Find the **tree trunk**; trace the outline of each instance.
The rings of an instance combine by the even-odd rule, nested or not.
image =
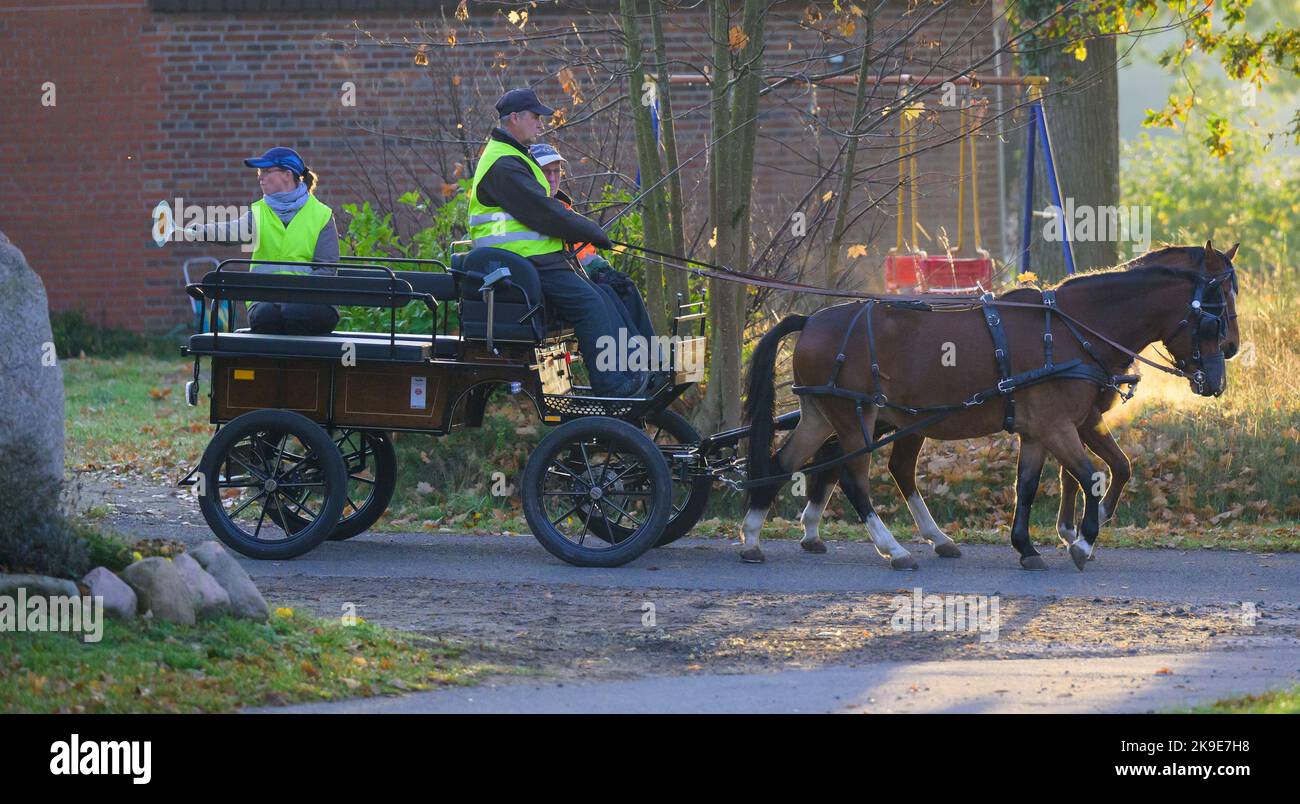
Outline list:
[[[660,6],[661,0],[651,0],[649,5],[653,40],[657,62],[656,69],[658,81],[659,119],[666,171],[669,176],[668,185],[669,196],[667,209],[668,249],[672,254],[685,256],[685,228],[684,203],[674,122],[672,116],[671,94],[669,83],[665,78],[671,73],[668,67]],[[678,295],[685,302],[690,302],[688,278],[685,272],[670,269],[665,276],[665,288],[667,295],[668,315],[675,315]]]
[[[850,204],[853,188],[856,156],[859,140],[854,136],[864,121],[870,81],[869,71],[871,63],[870,48],[873,28],[871,12],[865,18],[863,46],[858,73],[854,109],[850,127],[841,183],[837,192],[836,207],[831,240],[824,274],[821,278],[822,286],[829,288],[835,286],[839,258],[846,226],[847,214]]]
[[[1037,55],[1036,70],[1050,78],[1044,103],[1063,206],[1072,198],[1074,210],[1090,206],[1094,215],[1103,207],[1117,207],[1120,201],[1119,176],[1118,90],[1115,38],[1101,37],[1087,41],[1087,58],[1082,63],[1059,45],[1050,45]],[[1090,232],[1078,232],[1093,239],[1079,241],[1072,238],[1076,271],[1112,265],[1131,256],[1127,247],[1122,251],[1114,236],[1099,240],[1095,225]],[[1031,250],[1033,271],[1043,280],[1062,277],[1066,271],[1060,240],[1045,241],[1044,230],[1050,219],[1034,216]],[[1040,142],[1037,158],[1034,208],[1041,211],[1053,203],[1045,177],[1044,158]],[[1078,230],[1071,226],[1072,236]]]
[[[713,53],[711,141],[715,142],[710,163],[710,207],[714,233],[714,261],[744,270],[750,261],[750,227],[754,147],[757,129],[756,113],[762,84],[761,65],[764,40],[765,4],[760,0],[745,0],[740,28],[746,42],[738,47],[734,67],[729,31],[730,16],[726,0],[712,0],[710,6]],[[746,315],[746,288],[738,283],[710,280],[710,353],[708,386],[697,424],[704,433],[739,424],[741,415],[741,358]]]
[[[662,179],[663,174],[649,106],[642,102],[645,75],[637,16],[637,0],[620,0],[627,63],[629,67],[629,94],[633,101],[632,107],[638,163],[642,187],[653,187]],[[671,242],[667,230],[667,210],[664,187],[658,187],[642,201],[643,238],[646,246],[657,251],[668,251]],[[645,266],[647,311],[657,332],[666,332],[666,309],[663,267],[647,260]]]

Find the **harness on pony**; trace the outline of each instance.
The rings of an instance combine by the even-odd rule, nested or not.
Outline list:
[[[993,344],[999,379],[996,385],[976,393],[963,403],[932,406],[911,406],[889,400],[881,387],[872,316],[876,304],[932,312],[936,307],[921,299],[896,300],[873,298],[863,301],[844,333],[828,382],[821,385],[794,385],[794,394],[832,396],[854,401],[865,446],[831,460],[799,470],[805,473],[816,473],[885,446],[902,437],[928,427],[957,412],[971,408],[999,396],[1006,398],[1002,429],[1013,433],[1015,422],[1015,392],[1052,379],[1080,379],[1117,392],[1125,402],[1134,395],[1140,374],[1111,374],[1083,330],[1133,358],[1165,372],[1186,378],[1201,386],[1205,381],[1204,362],[1199,342],[1215,337],[1222,341],[1227,332],[1226,299],[1219,289],[1219,301],[1206,303],[1205,294],[1228,280],[1236,290],[1236,273],[1230,261],[1226,270],[1211,277],[1199,272],[1187,314],[1165,341],[1177,336],[1184,327],[1189,328],[1192,345],[1190,374],[1184,361],[1176,360],[1174,369],[1149,360],[1076,320],[1058,307],[1054,290],[1043,290],[1040,304],[995,299],[992,293],[984,293],[978,301]],[[1009,345],[998,309],[1000,305],[1044,310],[1043,366],[1012,375]],[[849,342],[860,321],[865,317],[871,378],[870,394],[841,387],[836,383],[847,356]],[[931,414],[876,441],[867,429],[864,410],[868,405],[899,411],[913,416]],[[1058,317],[1095,365],[1078,358],[1062,363],[1054,363],[1053,317]],[[739,488],[753,488],[789,480],[790,474],[748,479],[740,483]],[[961,309],[944,302],[943,309]],[[1223,360],[1222,353],[1210,356]]]

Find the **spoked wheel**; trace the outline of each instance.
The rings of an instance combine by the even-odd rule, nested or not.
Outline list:
[[[707,505],[712,482],[708,476],[681,476],[679,467],[670,466],[673,483],[672,512],[663,533],[655,546],[664,546],[686,535],[701,517]],[[698,444],[701,438],[688,420],[674,411],[665,409],[647,418],[645,432],[656,445]],[[602,518],[594,518],[591,526],[592,532],[604,541],[616,543],[627,537],[631,531],[622,523],[610,523]],[[623,488],[638,488],[648,479],[644,472],[622,476],[619,481]]]
[[[282,410],[260,410],[241,415],[218,431],[204,452],[199,468],[206,485],[199,504],[206,521],[221,541],[241,554],[258,559],[287,559],[306,553],[324,541],[337,523],[346,500],[347,473],[337,445],[321,427],[299,414]],[[285,529],[280,522],[301,520],[303,527]]]
[[[333,439],[338,447],[348,475],[348,487],[341,517],[329,536],[329,540],[346,540],[366,531],[382,516],[393,496],[396,479],[396,460],[394,448],[387,434],[383,432],[341,429],[332,432]],[[283,517],[275,510],[268,512],[268,516],[291,532],[297,532],[311,522],[297,510],[302,505],[313,506],[319,499],[314,489],[302,488],[294,506],[287,507]]]
[[[526,464],[523,482],[524,513],[536,538],[550,553],[576,566],[615,567],[633,560],[659,541],[672,510],[672,479],[663,455],[647,435],[630,424],[611,418],[587,417],[566,423],[544,438]],[[606,539],[593,533],[592,522],[605,522]]]

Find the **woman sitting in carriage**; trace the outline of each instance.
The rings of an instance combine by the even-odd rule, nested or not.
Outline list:
[[[340,254],[339,240],[332,210],[316,198],[313,191],[318,181],[317,175],[307,167],[299,154],[289,147],[273,147],[261,156],[243,160],[246,166],[256,168],[259,185],[263,195],[240,220],[191,226],[186,232],[190,239],[222,243],[254,242],[253,260],[273,264],[254,264],[251,271],[261,273],[335,275],[335,269],[330,267],[296,267],[281,263],[338,263]],[[331,305],[291,303],[258,302],[251,305],[248,314],[251,331],[259,334],[328,335],[338,323],[338,310]]]

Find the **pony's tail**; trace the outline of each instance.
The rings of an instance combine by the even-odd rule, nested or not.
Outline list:
[[[747,396],[743,413],[744,419],[750,426],[747,473],[750,478],[768,477],[772,471],[772,446],[775,398],[775,365],[780,342],[786,335],[803,330],[810,316],[790,315],[783,319],[771,330],[763,336],[752,354],[747,385]]]

